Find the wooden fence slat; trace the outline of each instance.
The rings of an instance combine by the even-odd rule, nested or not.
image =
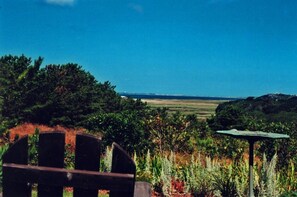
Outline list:
[[[134,161],[131,158],[117,143],[113,143],[113,148],[112,165],[111,172],[120,173],[124,173],[133,174],[134,176],[134,182],[135,184],[136,168]],[[130,192],[126,192],[110,191],[110,197],[123,197],[121,196],[129,197],[133,197],[134,193],[134,183],[133,185],[130,189],[129,188]]]
[[[63,168],[64,166],[64,154],[65,138],[65,134],[61,132],[57,132],[55,133],[43,133],[39,135],[38,152],[38,165],[41,166],[52,167]],[[63,195],[63,186],[52,186],[40,184],[38,186],[38,197],[62,197]],[[55,182],[56,180],[57,179],[53,178],[49,181],[51,181]]]
[[[30,184],[34,183],[38,183],[38,197],[63,197],[63,186],[74,188],[74,197],[80,197],[84,196],[93,197],[98,196],[98,190],[103,189],[110,190],[110,197],[117,197],[122,196],[129,197],[133,197],[134,191],[136,168],[134,161],[131,158],[118,144],[113,143],[113,152],[111,173],[99,172],[100,162],[100,153],[101,141],[95,137],[85,134],[77,135],[76,142],[75,170],[64,169],[64,162],[65,134],[57,131],[53,133],[43,133],[39,135],[38,150],[38,166],[32,166],[28,165],[28,136],[22,138],[9,148],[3,157],[3,197],[27,197],[31,196],[31,188]]]
[[[98,173],[100,166],[100,155],[101,149],[100,151],[101,142],[99,139],[94,137],[90,135],[82,134],[77,134],[76,136],[76,140],[75,161],[75,169],[93,171],[97,171]],[[98,189],[90,189],[74,188],[74,191],[73,196],[76,197],[97,197],[98,195]]]
[[[28,161],[28,136],[25,136],[14,143],[7,151],[3,156],[3,163],[9,163],[22,164],[27,165]],[[8,197],[13,197],[17,196],[22,197],[27,197],[31,196],[31,186],[26,182],[15,182],[14,180],[10,180],[11,173],[5,169],[3,169],[3,196]]]
[[[31,166],[19,164],[5,163],[2,167],[12,175],[8,178],[17,182],[26,182],[35,183],[53,186],[60,186],[62,185],[70,187],[75,187],[89,189],[100,189],[120,191],[131,191],[131,187],[134,187],[134,174],[128,174],[100,172],[80,170],[69,170],[61,168],[46,167],[38,166]]]

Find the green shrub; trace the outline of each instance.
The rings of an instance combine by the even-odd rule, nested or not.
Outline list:
[[[115,142],[119,144],[126,151],[131,154],[135,151],[143,153],[149,148],[150,144],[148,133],[144,129],[144,120],[138,116],[137,112],[125,111],[115,113],[101,114],[94,116],[88,120],[89,124],[89,129],[92,128],[92,131],[96,132],[100,131],[103,135],[102,142],[103,140],[103,146],[105,147]],[[95,124],[97,126],[91,126]]]
[[[150,135],[150,139],[153,143],[156,151],[162,154],[167,151],[180,152],[186,152],[190,153],[194,151],[193,142],[197,134],[197,120],[194,119],[177,112],[173,114],[169,115],[164,107],[163,109],[159,109],[152,111],[150,118],[146,122],[147,129]]]
[[[297,191],[287,191],[283,193],[279,196],[282,197],[297,197]]]
[[[28,140],[28,154],[29,164],[33,165],[37,165],[38,163],[38,148],[39,134],[39,130],[40,129],[36,128],[33,135],[29,135]]]
[[[100,160],[100,171],[105,172],[111,172],[112,158],[112,148],[107,146],[105,152],[103,156]]]
[[[64,167],[67,169],[74,169],[75,167],[75,154],[70,144],[66,144],[65,146],[64,159]]]
[[[202,160],[199,155],[196,159],[194,155],[193,154],[189,165],[185,167],[185,175],[184,179],[186,184],[186,188],[188,192],[192,193],[195,196],[206,196],[212,194],[214,191],[213,182],[213,178],[212,174],[218,170],[218,163],[213,162],[210,158],[206,158],[206,163],[204,167],[202,163],[201,162]]]
[[[6,144],[1,146],[0,147],[0,184],[2,187],[2,180],[3,176],[2,171],[3,158],[2,158],[4,153],[6,152],[9,146],[10,145]]]
[[[280,187],[284,193],[285,190],[286,191],[290,192],[291,191],[296,191],[297,189],[297,181],[295,165],[293,161],[291,159],[289,162],[289,165],[287,169],[282,169],[280,173],[279,180]]]

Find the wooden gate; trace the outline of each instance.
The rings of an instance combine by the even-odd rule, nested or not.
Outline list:
[[[99,172],[100,163],[101,141],[93,136],[84,134],[77,134],[76,138],[75,161],[75,170],[64,169],[64,160],[65,134],[61,132],[55,132],[51,133],[43,133],[39,135],[38,150],[38,166],[34,166],[28,165],[28,136],[21,138],[11,146],[3,156],[3,197],[27,197],[31,196],[32,188],[32,184],[37,184],[37,192],[39,197],[63,197],[63,187],[73,187],[73,197],[98,197],[98,189],[110,190],[110,197],[132,197],[134,193],[136,167],[134,162],[124,150],[117,144],[113,143],[112,167],[111,172]]]

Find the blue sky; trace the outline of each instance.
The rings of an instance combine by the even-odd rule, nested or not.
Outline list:
[[[257,96],[269,93],[297,94],[297,0],[145,0],[141,1],[119,0],[0,0],[0,55],[10,54],[17,55],[23,54],[34,59],[39,56],[44,57],[44,64],[61,64],[71,62],[80,64],[101,82],[108,81],[115,85],[118,92],[142,93],[177,94],[205,96],[229,96],[234,97]]]

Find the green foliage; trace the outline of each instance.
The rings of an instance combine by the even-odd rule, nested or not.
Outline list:
[[[296,162],[297,161],[297,157],[296,153],[297,153],[296,147],[297,143],[297,138],[296,133],[297,135],[296,125],[294,124],[278,123],[269,123],[264,127],[265,131],[271,132],[288,134],[290,137],[289,139],[277,140],[274,141],[270,140],[266,140],[262,142],[260,149],[261,152],[265,152],[266,156],[267,154],[268,160],[272,158],[273,154],[277,153],[279,158],[278,166],[276,167],[281,168],[288,167],[289,163],[288,157],[292,159]]]
[[[235,175],[231,165],[227,166],[224,166],[220,169],[218,173],[213,175],[214,177],[214,189],[220,191],[221,196],[224,197],[235,197],[239,196],[237,192],[237,189],[235,179]]]
[[[112,158],[112,150],[111,148],[107,146],[103,157],[99,160],[101,161],[100,164],[100,171],[105,172],[111,172]]]
[[[279,193],[278,181],[277,177],[278,178],[276,170],[277,157],[275,154],[274,156],[270,162],[267,161],[265,154],[264,153],[263,160],[262,167],[261,167],[259,179],[257,187],[257,192],[259,197],[263,197],[267,196],[271,197],[275,197],[279,196],[280,191]]]
[[[172,185],[171,185],[173,178],[173,176],[174,178],[176,173],[175,160],[175,156],[172,151],[169,157],[164,157],[161,161],[161,168],[160,179],[162,187],[163,194],[166,196],[171,196],[172,189]]]
[[[249,185],[248,178],[249,168],[249,164],[247,160],[241,159],[243,160],[241,160],[235,164],[235,163],[230,165],[230,167],[232,170],[233,171],[232,174],[234,177],[234,181],[236,185],[237,195],[241,197],[247,196],[248,190],[248,183]],[[256,166],[254,172],[257,172],[257,168]]]
[[[191,127],[191,129],[196,131],[196,140],[199,139],[205,139],[211,136],[211,129],[208,124],[205,120],[197,121],[197,117],[192,115],[188,115],[187,117],[186,115],[186,119],[190,124],[187,125]]]
[[[39,133],[39,129],[36,128],[34,133],[33,135],[29,135],[28,140],[28,156],[29,162],[27,162],[31,165],[37,165],[38,163],[38,149]]]
[[[286,193],[285,191],[297,191],[297,181],[295,165],[293,161],[291,160],[290,159],[289,165],[287,169],[283,169],[280,174],[279,180],[280,188],[282,188],[282,191]],[[288,195],[286,196],[289,196],[289,192]]]
[[[134,156],[134,160],[137,164],[137,180],[147,181],[151,183],[155,191],[159,192],[160,193],[165,196],[172,196],[173,192],[173,188],[172,183],[177,180],[181,179],[181,175],[179,172],[179,168],[177,163],[175,154],[172,152],[167,156],[156,156],[152,157],[149,151],[148,151],[145,157],[138,157]]]
[[[297,191],[286,191],[288,192],[284,192],[284,193],[279,196],[281,197],[297,197]]]
[[[150,152],[150,150],[148,150],[144,159],[144,157],[138,158],[136,153],[134,153],[134,155],[133,159],[136,165],[136,170],[137,168],[136,176],[137,174],[136,180],[139,181],[154,182],[152,174],[152,168],[153,170],[152,163],[152,158]]]
[[[208,138],[200,139],[198,138],[196,142],[197,148],[198,151],[207,155],[211,157],[213,157],[217,155],[218,155],[218,146],[215,145],[216,142],[215,142],[213,138],[209,137]]]
[[[271,122],[267,122],[260,120],[256,121],[253,119],[251,119],[250,123],[247,127],[247,129],[252,130],[258,130],[267,132],[280,133],[286,134],[290,136],[290,138],[288,139],[270,140],[265,140],[258,143],[260,144],[259,153],[265,153],[269,161],[270,160],[272,159],[273,155],[277,153],[279,162],[277,164],[277,168],[279,169],[283,168],[287,168],[290,160],[288,158],[292,159],[295,162],[297,162],[297,127],[296,123],[291,123]]]
[[[212,118],[208,120],[208,122],[210,126],[214,131],[217,130],[240,129],[239,130],[243,129],[244,112],[240,108],[235,105],[227,105],[224,107],[223,107],[219,105],[217,109],[216,110],[216,115]]]
[[[37,73],[42,62],[42,58],[38,58],[31,66],[31,59],[26,57],[23,55],[19,57],[10,55],[8,56],[4,56],[0,58],[0,87],[1,109],[1,121],[5,120],[9,122],[9,126],[13,126],[23,120],[25,113],[26,108],[34,101],[35,96],[37,92],[34,91],[38,85],[38,81],[36,81]]]
[[[197,133],[197,119],[190,119],[186,116],[179,113],[176,113],[170,116],[164,108],[162,109],[153,110],[150,117],[146,121],[147,128],[150,134],[150,139],[155,145],[160,153],[162,153],[165,151],[171,151],[175,152],[178,151],[193,152],[193,146],[192,142]]]
[[[213,122],[215,127],[216,126],[227,129],[233,127],[233,128],[240,127],[244,126],[241,120],[242,116],[256,117],[256,119],[261,119],[270,122],[282,122],[287,123],[296,122],[297,118],[297,96],[280,94],[270,94],[255,98],[251,97],[246,99],[242,99],[221,104],[217,107],[216,112],[216,116]]]
[[[279,140],[267,140],[259,142],[260,146],[258,150],[259,154],[265,153],[270,161],[274,154],[278,154],[279,161],[277,165],[277,169],[286,168],[289,164],[288,158],[290,158],[297,163],[297,126],[294,113],[297,114],[296,108],[297,98],[296,96],[283,95],[279,94],[277,95],[266,95],[256,98],[250,98],[224,103],[219,105],[216,111],[216,115],[208,120],[208,124],[213,131],[236,128],[237,129],[245,130],[270,132],[288,134],[291,139]],[[243,144],[238,140],[219,136],[217,139],[215,134],[214,137],[217,144],[219,154],[233,158],[237,155],[239,156],[244,151],[244,147],[247,144]]]
[[[0,136],[4,137],[4,135],[8,133],[9,125],[9,123],[6,119],[4,122],[3,120],[0,124]]]
[[[133,100],[135,99],[129,98],[125,98],[121,100],[121,111],[133,111],[140,118],[144,118],[148,117],[150,109],[147,105],[147,104],[143,102],[139,99]]]
[[[66,144],[65,146],[64,159],[64,168],[69,169],[74,169],[75,167],[75,154],[70,144]]]
[[[100,114],[92,117],[88,120],[89,124],[88,128],[92,128],[96,131],[101,131],[103,135],[103,142],[104,146],[110,145],[112,142],[116,142],[128,152],[132,153],[136,151],[140,152],[146,150],[150,145],[148,134],[144,129],[144,120],[139,117],[136,112],[126,111],[116,113]]]
[[[2,185],[2,180],[3,176],[2,172],[3,174],[2,170],[3,158],[2,158],[4,153],[6,152],[9,146],[10,145],[6,144],[1,146],[0,147],[0,185]]]
[[[213,193],[214,190],[213,185],[213,180],[212,173],[217,171],[218,169],[218,165],[217,164],[212,162],[209,157],[206,160],[206,164],[204,167],[202,163],[202,159],[199,157],[196,158],[193,154],[189,165],[185,167],[185,171],[184,176],[185,174],[184,181],[185,179],[187,191],[191,192],[194,196],[208,196]]]
[[[103,113],[119,111],[122,107],[121,98],[114,90],[115,87],[108,82],[98,83],[90,73],[83,70],[81,66],[71,63],[60,65],[48,65],[41,69],[42,57],[35,60],[33,64],[31,59],[24,56],[9,56],[0,57],[0,104],[1,110],[0,122],[7,121],[9,128],[23,122],[29,122],[49,125],[80,126],[84,126],[84,122],[92,115],[98,113]]]
[[[63,197],[72,197],[73,196],[73,192],[68,191],[64,190],[63,191]],[[32,197],[38,197],[37,190],[33,190],[32,193]],[[104,195],[102,196],[104,197]]]
[[[190,193],[194,196],[235,196],[242,197],[247,196],[248,190],[248,179],[249,167],[248,160],[243,159],[235,163],[228,164],[221,161],[213,160],[208,157],[203,157],[200,155],[192,155],[191,160],[186,163],[181,164],[177,162],[175,154],[172,151],[169,156],[159,154],[152,157],[149,151],[145,156],[138,156],[134,155],[134,159],[137,166],[137,180],[142,180],[150,182],[156,191],[166,196],[173,196],[175,189],[172,184],[176,180],[185,184],[184,185],[182,192],[186,193]],[[279,196],[281,192],[287,193],[283,191],[293,191],[294,187],[288,188],[287,181],[290,181],[296,183],[296,178],[294,178],[295,171],[292,167],[289,177],[287,173],[282,173],[276,169],[277,158],[276,154],[271,161],[268,161],[264,155],[263,163],[256,163],[254,167],[254,172],[255,182],[254,186],[255,196]]]
[[[49,125],[54,125],[61,124],[67,126],[82,126],[84,121],[92,114],[97,113],[104,110],[104,95],[101,86],[104,86],[103,90],[112,91],[109,83],[103,84],[104,85],[99,84],[91,74],[82,70],[81,66],[74,64],[67,64],[65,65],[49,65],[40,70],[40,77],[42,80],[42,90],[36,104],[32,109],[32,121]],[[108,85],[110,89],[107,88]]]

